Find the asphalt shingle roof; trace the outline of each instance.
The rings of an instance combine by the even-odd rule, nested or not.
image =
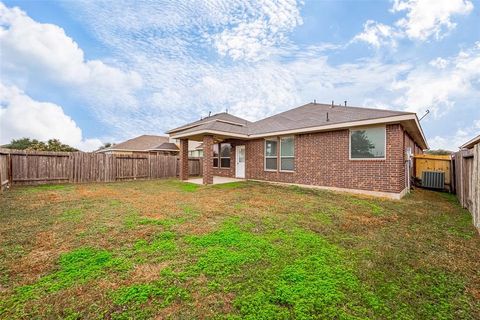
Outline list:
[[[233,123],[243,126],[247,125],[251,122],[236,116],[226,113],[219,113],[213,115],[209,117],[206,117],[202,119],[174,129],[169,130],[167,133],[171,133],[181,131],[187,132],[186,130],[192,127],[197,127],[197,129],[202,125],[207,125],[213,123],[219,123],[226,124]]]
[[[314,103],[310,103],[305,105],[289,110],[255,122],[248,126],[248,132],[250,135],[255,134],[260,134],[304,128],[315,127],[326,125],[365,120],[374,119],[413,113],[378,109],[354,107],[336,106],[332,107],[331,105]],[[327,112],[328,116],[329,121],[327,121]]]
[[[244,119],[224,113],[214,115],[203,119],[169,131],[169,133],[179,132],[186,133],[191,133],[205,130],[218,131],[234,134],[253,135],[290,130],[342,123],[403,115],[413,113],[388,110],[356,107],[334,106],[327,104],[310,103],[305,105],[277,114],[255,122],[250,122]],[[224,121],[244,124],[238,125],[225,122]],[[329,117],[327,122],[327,112]]]
[[[169,141],[169,138],[167,136],[149,135],[142,135],[137,137],[136,137],[123,142],[117,144],[108,148],[101,150],[102,152],[110,150],[120,150],[141,151],[145,151],[160,145],[161,144]]]
[[[179,151],[179,150],[178,146],[175,143],[165,142],[155,147],[148,149],[151,150],[164,150]]]

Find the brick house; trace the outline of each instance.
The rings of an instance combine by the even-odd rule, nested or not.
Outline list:
[[[213,176],[233,177],[318,187],[387,197],[399,199],[407,192],[411,173],[411,155],[423,152],[428,146],[418,119],[415,113],[365,108],[310,103],[255,122],[251,122],[226,113],[220,113],[168,131],[171,138],[180,140],[180,179],[188,180],[188,140],[202,141],[204,153],[203,184],[213,183]]]

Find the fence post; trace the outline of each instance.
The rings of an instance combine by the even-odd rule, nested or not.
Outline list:
[[[472,194],[473,208],[472,213],[475,227],[479,229],[478,231],[480,232],[480,185],[479,187],[480,181],[480,144],[474,145],[473,162],[472,187]]]
[[[8,155],[8,176],[9,184],[12,185],[13,185],[13,164],[11,154],[10,152]]]
[[[152,156],[149,152],[148,157],[148,179],[152,179],[151,174],[151,156]]]

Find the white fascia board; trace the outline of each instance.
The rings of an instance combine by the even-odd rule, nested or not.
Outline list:
[[[220,122],[244,127],[246,125],[242,123],[240,123],[219,119],[215,119],[211,120],[195,124],[184,126],[186,127],[182,127],[170,130],[165,133],[170,134],[177,132],[189,129],[198,126],[214,122]]]
[[[182,133],[171,135],[172,138],[177,139],[192,136],[206,134],[213,134],[225,136],[247,139],[250,137],[247,135],[242,134],[238,134],[222,131],[212,130],[206,129],[208,130],[200,130],[192,132],[184,133],[182,135]]]

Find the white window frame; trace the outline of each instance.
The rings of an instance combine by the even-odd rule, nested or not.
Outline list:
[[[279,167],[278,161],[279,155],[279,148],[278,143],[279,145],[279,139],[277,138],[265,138],[264,141],[264,171],[273,172],[277,172]],[[266,145],[267,141],[275,141],[277,144],[277,152],[276,156],[268,156],[268,158],[266,152],[267,148]],[[274,159],[272,158],[276,158],[277,168],[275,169],[267,169],[266,165],[267,161],[266,160],[267,158]]]
[[[218,160],[219,158],[219,164],[218,168],[221,169],[230,169],[231,167],[231,163],[232,145],[229,143],[218,143],[219,147]],[[228,157],[222,157],[221,154],[221,145],[224,144],[230,144],[230,156]],[[230,165],[227,167],[222,167],[221,162],[222,159],[230,159]]]
[[[278,162],[277,167],[280,172],[295,172],[295,136],[293,135],[289,135],[291,136],[285,136],[279,137],[278,141],[279,145]],[[281,147],[282,145],[282,139],[286,139],[284,138],[292,138],[293,140],[293,156],[284,156],[282,157]],[[293,170],[283,170],[282,167],[282,158],[293,158],[294,168]]]
[[[362,127],[350,128],[349,131],[349,144],[348,142],[349,148],[348,146],[349,152],[349,160],[354,161],[360,160],[361,161],[384,161],[386,160],[387,150],[387,138],[386,125],[381,125],[383,126],[370,126]],[[383,128],[385,137],[384,142],[384,157],[380,158],[352,158],[351,153],[351,139],[352,131],[355,131],[367,129],[371,129],[374,128]]]

